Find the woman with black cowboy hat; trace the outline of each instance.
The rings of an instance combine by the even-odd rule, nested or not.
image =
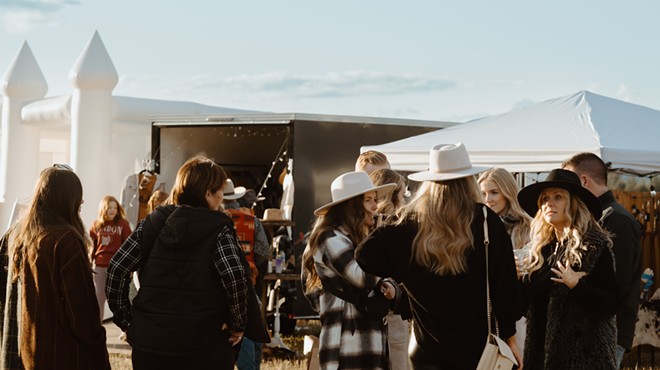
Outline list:
[[[382,316],[378,319],[368,317],[358,302],[356,294],[375,288],[379,289],[387,299],[392,300],[395,296],[395,288],[393,284],[366,273],[357,264],[354,257],[354,249],[374,225],[378,199],[390,193],[397,185],[387,184],[375,187],[366,172],[349,172],[336,178],[331,185],[332,202],[314,211],[318,217],[311,233],[308,244],[303,254],[303,266],[302,277],[306,296],[320,314],[322,326],[319,341],[319,356],[321,369],[388,369],[388,362]]]
[[[527,316],[528,321],[524,360],[524,369],[615,369],[616,328],[615,315],[617,308],[617,289],[611,241],[608,235],[597,222],[602,213],[600,204],[595,196],[581,185],[578,176],[573,172],[561,169],[552,170],[546,180],[526,187],[519,192],[518,197],[520,204],[529,215],[534,217],[531,228],[531,252],[528,269],[530,273],[529,278],[522,281],[529,305]]]
[[[364,270],[379,276],[388,276],[402,284],[407,293],[412,315],[413,328],[409,352],[412,368],[423,370],[432,369],[473,370],[477,367],[488,336],[487,283],[486,262],[489,268],[490,296],[494,316],[499,327],[499,335],[509,343],[519,361],[520,357],[515,344],[515,322],[521,317],[522,307],[511,241],[499,217],[481,202],[480,192],[474,175],[491,168],[472,165],[465,147],[462,143],[437,145],[430,150],[430,170],[411,174],[408,178],[422,183],[412,200],[402,208],[395,223],[376,229],[357,249],[356,258]],[[490,248],[486,249],[484,230],[488,230]]]

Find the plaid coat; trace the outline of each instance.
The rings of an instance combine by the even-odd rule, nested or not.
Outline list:
[[[326,292],[321,291],[319,299],[320,316],[322,325],[319,343],[321,369],[386,369],[388,362],[386,351],[386,336],[382,320],[373,320],[362,315],[354,305]],[[325,283],[332,282],[336,288],[340,289],[348,285],[363,289],[371,289],[376,285],[378,278],[365,272],[358,266],[354,256],[355,247],[345,233],[339,229],[331,230],[327,238],[321,243],[313,256],[316,270]]]

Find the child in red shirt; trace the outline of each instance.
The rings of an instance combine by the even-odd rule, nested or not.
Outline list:
[[[126,219],[125,211],[114,196],[107,195],[102,198],[99,207],[99,212],[98,217],[93,223],[89,231],[93,244],[91,255],[91,260],[93,264],[95,289],[100,312],[101,319],[103,322],[104,314],[104,307],[107,300],[105,292],[105,288],[107,269],[109,262],[112,257],[131,233],[130,225]]]

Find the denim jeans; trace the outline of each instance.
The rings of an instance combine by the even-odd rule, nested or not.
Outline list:
[[[621,363],[625,353],[626,349],[623,347],[617,344],[616,349],[616,359],[617,369],[621,367]]]
[[[258,343],[252,341],[246,337],[243,337],[240,350],[238,354],[236,365],[239,370],[259,370],[260,368],[262,347],[262,343]]]

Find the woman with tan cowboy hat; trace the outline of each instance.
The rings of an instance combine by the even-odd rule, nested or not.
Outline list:
[[[395,288],[393,284],[366,273],[357,264],[354,257],[354,248],[367,234],[370,228],[375,226],[375,213],[378,199],[390,193],[396,185],[391,183],[375,187],[366,172],[350,172],[337,177],[331,184],[332,202],[321,207],[314,212],[318,217],[309,238],[309,242],[303,254],[303,266],[302,277],[306,296],[320,314],[322,326],[319,343],[319,354],[321,369],[388,369],[388,362],[382,316],[378,319],[367,316],[363,309],[355,299],[358,294],[376,288],[390,301],[395,297]]]
[[[529,303],[524,364],[524,369],[615,369],[616,329],[615,314],[618,308],[616,279],[610,238],[597,222],[602,213],[599,201],[590,191],[582,187],[578,176],[573,172],[561,169],[556,169],[550,172],[546,180],[526,187],[519,192],[518,197],[520,204],[529,215],[534,217],[531,227],[532,240],[528,279],[524,279],[524,292]]]
[[[517,354],[514,337],[516,320],[521,316],[520,298],[511,241],[499,217],[481,203],[481,195],[474,175],[491,168],[471,165],[467,151],[462,143],[452,145],[444,144],[434,146],[430,151],[430,170],[409,175],[409,179],[422,182],[413,199],[400,210],[398,220],[393,224],[378,228],[357,248],[356,257],[363,269],[378,276],[389,276],[402,284],[407,294],[413,318],[413,333],[409,350],[412,369],[476,369],[487,339],[488,331],[486,281],[486,260],[489,267],[490,295],[494,316],[499,328],[499,336],[506,339],[514,353]],[[486,259],[484,224],[484,214],[487,214],[487,228],[490,242]]]

